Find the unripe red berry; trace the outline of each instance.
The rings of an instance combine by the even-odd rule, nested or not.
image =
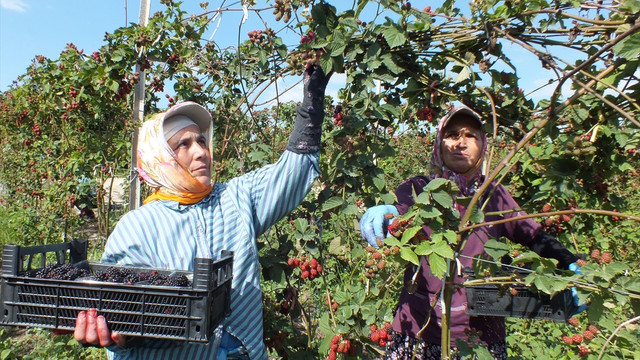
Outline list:
[[[310,267],[312,268],[316,268],[318,264],[317,259],[313,258],[312,258],[309,262]]]
[[[579,325],[579,320],[577,318],[573,317],[572,316],[569,320],[568,318],[568,323],[576,327],[580,326]]]
[[[594,249],[591,253],[591,258],[594,260],[599,260],[601,253],[599,249]]]
[[[385,347],[387,342],[388,341],[384,339],[380,339],[379,341],[379,345],[382,347]]]
[[[580,345],[579,347],[578,354],[579,356],[584,357],[585,357],[591,352],[589,347],[585,345]]]
[[[301,275],[302,279],[306,279],[310,275],[309,271],[305,271],[307,270],[303,271]]]
[[[574,334],[572,337],[572,340],[574,344],[579,344],[581,343],[583,339],[582,335],[578,334]]]
[[[379,334],[378,335],[377,331],[371,333],[370,338],[373,342],[377,342],[380,338]]]
[[[334,335],[332,338],[331,343],[333,344],[337,344],[339,342],[340,338],[340,336],[338,335]]]
[[[599,331],[597,327],[594,325],[589,325],[588,328],[588,330],[594,334],[595,334]]]
[[[572,338],[569,336],[565,336],[567,335],[563,336],[562,335],[562,340],[565,344],[570,345],[574,344],[573,343]]]
[[[584,339],[588,340],[592,340],[594,337],[594,333],[588,330],[585,330],[582,335]]]
[[[336,351],[332,350],[329,353],[328,357],[326,358],[329,360],[335,360],[337,356]]]
[[[370,329],[372,333],[377,331],[377,326],[376,324],[372,324],[370,327]]]
[[[372,259],[378,260],[382,258],[382,254],[380,252],[376,252],[372,253]]]
[[[371,259],[369,259],[365,264],[365,265],[367,268],[375,265],[376,264],[375,260]]]

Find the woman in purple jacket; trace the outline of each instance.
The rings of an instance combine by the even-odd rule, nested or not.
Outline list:
[[[482,129],[482,121],[479,115],[467,107],[457,107],[439,121],[430,165],[432,174],[428,177],[420,175],[404,181],[396,190],[397,201],[396,205],[381,205],[370,208],[360,220],[361,235],[372,245],[377,247],[376,239],[383,239],[385,214],[405,214],[414,202],[413,193],[420,194],[427,183],[434,178],[446,178],[456,183],[462,196],[472,196],[484,180],[481,169],[487,145],[486,135]],[[426,257],[421,257],[420,267],[412,265],[405,270],[404,283],[392,326],[391,339],[387,344],[385,359],[432,359],[441,359],[441,327],[442,311],[439,300],[434,308],[430,306],[443,287],[441,279],[433,276]],[[485,253],[483,244],[489,240],[504,237],[530,248],[541,256],[558,260],[558,267],[580,271],[575,262],[579,259],[554,238],[543,231],[540,224],[531,219],[523,219],[475,229],[470,235],[459,259],[462,267],[472,267],[472,257]],[[496,359],[507,359],[505,326],[504,319],[499,317],[481,316],[471,317],[466,314],[467,302],[464,287],[453,293],[451,308],[451,346],[454,347],[456,339],[466,339],[469,330],[475,333]],[[484,213],[501,213],[505,215],[486,216],[484,221],[491,221],[523,215],[515,201],[503,186],[495,183],[484,193],[491,194],[484,209]],[[457,208],[463,215],[466,208],[456,203]],[[432,230],[425,224],[424,230],[429,236]],[[425,329],[421,331],[429,315],[431,319]],[[458,275],[454,281],[461,284],[463,279]],[[577,295],[573,298],[577,303]]]

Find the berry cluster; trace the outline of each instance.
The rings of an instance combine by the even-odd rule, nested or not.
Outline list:
[[[260,30],[251,30],[253,31],[249,31],[248,35],[249,37],[249,41],[254,44],[258,44],[262,43],[265,39],[265,35],[264,31]]]
[[[316,38],[315,32],[311,31],[310,30],[307,34],[307,35],[301,37],[300,43],[303,44],[309,44],[313,42]]]
[[[563,224],[568,222],[576,215],[572,214],[563,214],[558,216],[546,218],[543,224],[544,229],[551,234],[557,234],[561,233],[564,229]]]
[[[419,120],[431,122],[434,118],[434,111],[429,107],[427,106],[422,109],[417,111],[416,116],[417,116]]]
[[[572,335],[563,335],[561,338],[564,343],[568,345],[578,345],[578,356],[582,357],[586,357],[591,351],[588,345],[585,344],[586,341],[591,341],[599,331],[595,325],[590,325],[580,334],[579,332]],[[576,328],[580,328],[579,319],[573,317],[568,320],[569,324],[570,324]]]
[[[274,9],[273,13],[276,21],[280,21],[281,19],[285,22],[289,22],[292,14],[291,5],[291,0],[276,0]]]
[[[154,271],[136,273],[130,269],[122,267],[111,266],[99,272],[95,271],[93,273],[87,269],[81,268],[69,263],[63,264],[51,264],[40,269],[36,269],[26,272],[26,276],[42,279],[69,280],[74,280],[83,278],[106,282],[132,284],[143,282],[152,285],[188,287],[192,285],[184,274],[176,274],[168,275],[160,274]]]
[[[41,279],[71,280],[76,280],[74,279],[85,277],[89,275],[89,271],[77,267],[68,263],[63,264],[51,264],[44,267],[45,268],[31,270],[26,273],[26,276]]]
[[[598,249],[594,249],[591,253],[590,255],[591,259],[598,262],[600,264],[607,264],[612,262],[613,261],[611,252],[602,252]]]
[[[372,324],[370,327],[371,332],[370,339],[374,342],[378,343],[378,346],[385,347],[387,343],[391,338],[391,337],[388,331],[391,327],[391,324],[388,322],[384,324],[384,327],[378,328],[376,324]]]
[[[336,126],[341,126],[343,125],[342,121],[343,117],[343,110],[342,106],[338,105],[336,105],[333,115],[333,124]]]
[[[313,258],[307,260],[306,256],[302,256],[300,259],[296,258],[290,258],[287,262],[290,267],[294,269],[298,267],[301,271],[301,279],[307,279],[312,280],[317,277],[322,273],[322,266],[318,263],[317,259]]]
[[[34,123],[32,129],[34,133],[34,135],[38,136],[41,135],[41,130],[38,123]]]
[[[411,219],[407,219],[395,218],[388,227],[389,233],[395,237],[401,238],[403,233],[411,224]],[[387,214],[384,216],[388,219],[393,218],[393,214]]]
[[[388,233],[397,238],[402,238],[404,231],[408,229],[412,225],[413,217],[408,219],[404,219],[397,217],[391,222],[388,227]],[[414,237],[409,241],[414,244],[417,244],[423,241],[427,240],[427,234],[423,231],[418,231]],[[393,214],[387,214],[384,216],[388,219],[394,218]]]
[[[366,268],[365,273],[365,277],[370,279],[374,277],[377,272],[383,270],[386,266],[386,262],[385,258],[391,255],[398,255],[401,249],[397,246],[393,246],[392,248],[387,247],[383,247],[379,250],[374,248],[374,247],[370,245],[366,247],[366,250],[369,254],[370,258],[366,261],[365,266]]]
[[[325,298],[325,304],[326,306],[330,306],[333,311],[336,311],[338,308],[339,304],[334,300],[332,298],[329,294]]]
[[[356,346],[352,345],[350,339],[343,339],[343,335],[335,335],[331,340],[329,353],[325,360],[335,360],[338,353],[347,354],[350,356],[355,356],[357,351]]]

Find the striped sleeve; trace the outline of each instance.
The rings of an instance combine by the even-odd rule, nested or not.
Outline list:
[[[319,163],[319,153],[305,154],[299,154],[289,151],[285,151],[276,163],[264,167],[232,180],[239,182],[238,187],[246,190],[251,201],[253,221],[255,228],[255,237],[259,236],[275,223],[299,205],[311,188],[312,183],[320,174]]]

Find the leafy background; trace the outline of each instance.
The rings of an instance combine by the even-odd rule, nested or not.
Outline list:
[[[214,14],[238,9],[215,9],[203,2],[201,14],[187,14],[178,2],[163,0],[165,10],[153,15],[145,28],[133,24],[108,33],[100,50],[88,55],[70,43],[56,60],[37,55],[26,73],[0,95],[0,181],[2,185],[0,241],[28,246],[60,242],[75,237],[92,238],[91,257],[97,260],[111,228],[129,205],[114,203],[111,180],[129,177],[130,145],[137,124],[132,121],[134,87],[145,80],[144,113],[149,114],[181,100],[195,100],[213,110],[216,130],[215,179],[221,182],[276,160],[284,148],[293,123],[295,102],[265,102],[264,93],[282,77],[300,77],[306,60],[322,49],[322,67],[346,76],[346,83],[335,98],[328,97],[321,162],[322,176],[303,203],[259,240],[265,307],[265,338],[273,358],[377,357],[383,350],[370,328],[391,321],[404,266],[419,249],[404,241],[402,256],[391,249],[370,252],[358,232],[357,221],[368,206],[394,202],[393,189],[406,177],[426,172],[435,121],[452,103],[461,102],[478,110],[487,121],[491,158],[486,174],[505,185],[523,207],[572,250],[585,255],[584,275],[550,279],[554,266],[509,243],[495,246],[494,261],[506,254],[534,265],[537,274],[527,279],[539,289],[550,293],[575,284],[590,307],[574,325],[540,320],[508,319],[509,353],[512,358],[572,359],[577,357],[615,359],[640,357],[637,347],[640,286],[638,278],[638,120],[640,114],[638,72],[640,2],[632,0],[620,2],[473,1],[469,5],[446,0],[440,8],[415,9],[409,2],[361,0],[337,9],[330,2],[283,0],[257,5],[245,2],[246,9],[264,18],[264,27],[249,30],[236,46],[224,48],[204,37]],[[71,338],[36,329],[2,328],[0,358],[105,359],[103,350],[78,348]],[[550,95],[538,100],[521,89],[523,73],[553,73]],[[507,49],[515,46],[532,53],[539,61],[517,68]],[[590,324],[600,329],[592,340],[568,346],[561,337],[582,334]],[[311,280],[293,259],[320,263],[322,269]],[[466,356],[487,357],[482,348],[472,344],[462,349]],[[343,353],[330,348],[335,335],[353,350]],[[86,207],[95,210],[96,219],[87,219],[79,212]],[[446,211],[451,207],[426,200],[423,205]],[[457,233],[466,220],[442,228]],[[295,41],[281,36],[285,30],[297,34]],[[455,249],[459,240],[449,240],[446,245]],[[444,262],[449,252],[437,253]],[[468,220],[481,223],[481,215]]]

